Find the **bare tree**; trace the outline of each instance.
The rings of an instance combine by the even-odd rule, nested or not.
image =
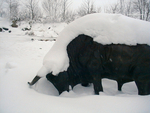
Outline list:
[[[22,20],[20,21],[25,20],[30,20],[30,18],[29,11],[24,8],[22,8],[18,15],[19,20]]]
[[[124,7],[125,3],[124,5],[124,0],[120,0],[120,13],[123,14],[124,14],[124,9],[125,5]]]
[[[79,9],[78,14],[81,16],[83,16],[87,14],[93,13],[97,12],[95,11],[95,7],[94,0],[83,0],[83,3],[81,4],[81,8]]]
[[[51,20],[56,19],[58,14],[56,13],[60,12],[61,9],[60,8],[61,2],[60,4],[61,0],[45,0],[42,2],[42,6],[47,15],[49,16]]]
[[[12,0],[5,0],[5,1],[8,5],[9,17],[11,20],[11,16],[12,6]]]
[[[45,0],[42,2],[42,6],[45,12],[50,16],[51,16],[51,12],[53,3],[52,0]]]
[[[7,12],[9,16],[9,17],[11,20],[16,19],[17,19],[18,13],[18,9],[19,11],[18,7],[19,5],[17,1],[15,0],[5,0],[6,5],[7,3],[8,12]]]
[[[117,13],[121,14],[126,15],[130,12],[131,6],[131,0],[126,0],[128,1],[124,0],[118,0],[116,3],[112,4],[107,8],[106,8],[105,12],[106,11],[110,13]],[[130,3],[129,4],[129,2],[130,2]],[[128,12],[128,13],[127,14],[127,12]]]
[[[133,4],[134,2],[133,6],[134,4],[134,9],[139,12],[140,18],[142,20],[146,20],[147,22],[150,15],[150,1],[148,0],[134,0]]]
[[[94,11],[98,13],[102,12],[102,8],[100,7],[96,8],[96,11]]]
[[[119,13],[120,11],[119,7],[119,3],[118,2],[116,3],[109,5],[111,6],[105,7],[104,11],[107,13]]]
[[[119,13],[127,16],[133,17],[133,13],[132,15],[133,11],[133,0],[120,0],[120,2],[118,2],[119,4],[120,9],[119,7]]]
[[[59,15],[61,14],[61,10],[57,10],[61,8],[58,7],[61,5],[61,1],[59,0],[54,0],[54,3],[52,7],[53,7],[53,16],[54,14],[53,18],[54,16],[53,21],[55,20],[59,21]]]
[[[105,10],[103,10],[107,13],[120,13],[127,16],[135,18],[138,18],[142,20],[150,21],[150,0],[118,0],[118,2],[114,4],[112,4],[108,7],[105,7]]]
[[[33,20],[38,16],[41,14],[40,8],[39,7],[39,3],[38,5],[39,1],[37,0],[29,0],[25,3],[25,7],[28,9],[29,13],[31,19]]]
[[[68,9],[71,3],[69,0],[44,0],[42,4],[42,6],[47,15],[50,20],[50,21],[55,22],[62,21],[66,21],[66,19],[68,15],[69,14]]]
[[[132,0],[129,0],[129,2],[125,4],[126,11],[124,12],[126,16],[131,16],[132,14]]]
[[[0,16],[1,18],[4,12],[3,9],[3,6],[4,0],[1,0],[0,3]]]
[[[62,11],[62,17],[63,21],[66,21],[66,17],[68,12],[68,9],[71,4],[72,3],[68,0],[63,0],[62,3],[62,9],[63,13]]]
[[[14,20],[18,20],[18,16],[19,8],[19,3],[18,2],[14,2],[12,5],[11,10],[11,19]]]
[[[147,9],[146,14],[146,21],[150,21],[150,1],[148,1],[146,5],[146,11]]]
[[[0,3],[0,9],[2,7],[4,0],[1,0]]]

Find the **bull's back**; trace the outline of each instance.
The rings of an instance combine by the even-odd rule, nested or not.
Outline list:
[[[69,44],[67,49],[69,58],[70,60],[70,64],[74,70],[78,75],[81,73],[89,73],[90,70],[99,70],[99,74],[107,78],[111,78],[114,79],[119,77],[123,77],[130,78],[138,72],[141,73],[143,72],[148,73],[150,74],[149,69],[150,71],[150,46],[144,44],[140,44],[132,46],[129,45],[119,44],[102,45],[102,44],[96,42],[95,43],[91,37],[84,35],[80,35],[77,37]],[[135,72],[136,68],[140,69],[139,70]],[[82,71],[83,69],[84,71],[84,72]]]

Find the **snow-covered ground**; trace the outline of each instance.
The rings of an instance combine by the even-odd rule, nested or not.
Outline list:
[[[63,93],[59,96],[57,91],[51,83],[46,80],[46,78],[42,78],[35,86],[31,87],[28,86],[27,82],[32,80],[42,65],[44,57],[49,50],[55,42],[53,41],[38,41],[42,36],[37,29],[39,25],[41,30],[42,29],[46,30],[48,25],[44,25],[36,24],[35,23],[33,31],[35,34],[35,36],[29,36],[24,34],[26,33],[20,29],[23,27],[15,28],[9,27],[10,23],[2,18],[0,18],[0,26],[7,27],[11,29],[12,33],[4,32],[0,32],[0,113],[150,113],[150,95],[146,96],[141,96],[137,95],[137,89],[134,82],[128,83],[123,86],[123,91],[121,92],[117,91],[117,83],[114,81],[106,79],[103,79],[104,92],[100,92],[100,95],[94,95],[92,85],[89,87],[82,87],[81,85],[77,85],[72,91]],[[59,32],[64,26],[64,24],[55,24],[55,30]],[[54,35],[54,32],[51,32],[51,35]],[[45,35],[49,34],[44,31]],[[33,37],[34,41],[30,41]],[[43,26],[43,28],[40,27]]]

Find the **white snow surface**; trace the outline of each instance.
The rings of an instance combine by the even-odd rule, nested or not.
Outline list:
[[[87,15],[76,20],[68,25],[59,35],[55,44],[54,45],[47,54],[44,59],[42,68],[39,70],[38,75],[42,77],[46,75],[47,73],[51,72],[55,75],[56,75],[60,72],[66,71],[69,66],[69,60],[68,55],[66,49],[67,45],[76,37],[81,34],[84,34],[90,36],[97,42],[105,45],[106,44],[112,44],[110,43],[117,44],[135,45],[138,44],[146,44],[150,45],[150,31],[149,33],[150,27],[150,23],[148,22],[135,19],[131,18],[118,14],[106,14],[97,13],[93,14]]]
[[[13,33],[4,32],[0,32],[0,113],[150,113],[150,95],[144,96],[140,96],[137,94],[138,92],[134,82],[131,82],[123,85],[123,88],[121,92],[117,91],[117,84],[114,80],[103,79],[103,84],[104,92],[100,92],[100,95],[94,95],[92,83],[90,87],[82,87],[80,84],[74,87],[74,89],[69,92],[63,92],[59,97],[58,92],[54,86],[44,77],[39,80],[35,86],[31,87],[28,86],[27,82],[30,82],[35,76],[37,72],[42,65],[42,60],[46,54],[55,42],[47,41],[40,41],[36,40],[31,42],[31,38],[38,39],[40,38],[36,36],[32,36],[32,37],[24,35],[24,32],[21,30],[22,26],[19,26],[19,28],[14,28],[10,27],[10,23],[4,19],[0,18],[0,24],[10,29]],[[56,28],[57,30],[57,24]]]

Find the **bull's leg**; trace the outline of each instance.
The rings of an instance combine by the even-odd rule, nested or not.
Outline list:
[[[133,81],[132,79],[127,78],[121,79],[123,78],[117,80],[118,87],[118,91],[121,91],[122,89],[123,84],[125,84],[125,83]]]
[[[138,89],[138,94],[141,95],[149,95],[150,93],[150,82],[143,82],[135,81],[136,84]]]
[[[121,89],[123,85],[123,83],[118,81],[117,80],[118,87],[118,91],[121,91]]]
[[[103,91],[102,85],[101,81],[102,81],[100,77],[99,76],[95,76],[93,79],[94,91],[96,95],[99,95],[99,92],[102,91]]]
[[[93,52],[94,56],[90,58],[87,66],[90,73],[90,75],[92,78],[93,79],[94,91],[96,95],[99,95],[99,92],[102,91],[103,91],[102,84],[101,75],[101,71],[103,71],[103,68],[100,66],[101,62],[99,58],[98,59],[97,54],[98,54],[100,53],[96,53],[99,51],[95,51]]]
[[[146,61],[149,63],[144,63],[143,61],[142,65],[136,67],[136,69],[134,71],[134,78],[136,85],[138,89],[138,94],[141,95],[146,95],[150,94],[150,70],[149,66],[150,68],[149,61]]]

